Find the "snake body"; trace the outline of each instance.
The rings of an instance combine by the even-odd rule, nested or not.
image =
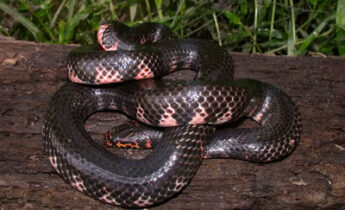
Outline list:
[[[76,50],[70,54],[68,67],[70,80],[74,83],[69,83],[60,88],[51,100],[43,128],[43,134],[45,142],[45,150],[52,166],[66,181],[78,190],[92,197],[114,205],[126,207],[143,207],[159,204],[174,196],[189,183],[194,176],[204,156],[230,157],[259,162],[266,162],[279,159],[290,153],[298,143],[301,130],[301,121],[296,107],[287,95],[272,85],[249,79],[233,80],[233,62],[227,51],[208,41],[188,39],[175,41],[169,33],[160,37],[155,34],[165,33],[149,29],[143,34],[150,34],[154,38],[139,38],[139,42],[157,42],[153,44],[135,45],[123,44],[116,38],[109,38],[106,42],[105,34],[115,33],[115,35],[129,34],[136,38],[141,37],[135,35],[141,26],[134,30],[118,23],[123,30],[119,33],[113,25],[102,26],[97,36],[102,46],[116,51],[88,51]],[[84,123],[88,116],[98,111],[111,109],[120,111],[148,125],[167,127],[163,132],[159,141],[150,155],[140,160],[129,160],[115,156],[94,142],[84,128]],[[191,69],[197,72],[196,81],[155,81],[151,80],[124,82],[130,80],[157,77],[179,69]],[[244,116],[250,117],[260,124],[260,128],[237,128],[229,130],[215,131],[215,125],[236,120]],[[115,85],[101,86],[99,84],[121,82]],[[154,26],[159,31],[165,31],[165,27]],[[75,83],[90,84],[99,86],[80,85]]]

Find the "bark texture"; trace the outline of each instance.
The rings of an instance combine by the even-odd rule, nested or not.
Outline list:
[[[228,159],[214,160],[205,160],[191,184],[177,197],[155,208],[160,209],[265,209],[345,208],[345,58],[333,57],[283,57],[232,53],[235,61],[235,78],[246,77],[268,82],[279,87],[292,97],[302,114],[304,128],[300,144],[290,156],[281,161],[267,164],[257,164]],[[41,129],[44,116],[50,98],[61,85],[67,82],[66,55],[74,46],[52,45],[21,41],[0,37],[0,206],[5,209],[114,209],[114,207],[95,200],[78,192],[68,185],[56,174],[44,155]],[[109,129],[127,118],[117,113],[96,113],[86,123],[86,128],[92,134],[96,141],[102,142],[102,135]],[[185,77],[185,72],[173,74],[173,77]],[[134,151],[126,151],[130,154]]]

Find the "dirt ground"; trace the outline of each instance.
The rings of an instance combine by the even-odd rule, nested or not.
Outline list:
[[[160,209],[301,209],[311,208],[345,209],[345,57],[296,57],[252,55],[231,52],[235,61],[235,78],[246,77],[268,82],[281,88],[296,101],[303,118],[303,135],[297,149],[288,157],[280,161],[267,164],[258,164],[228,159],[204,160],[196,176],[188,187],[177,197],[155,208]],[[21,41],[0,37],[0,205],[1,209],[114,209],[114,207],[95,200],[75,190],[64,182],[54,171],[44,154],[41,132],[42,122],[50,98],[61,85],[67,82],[66,65],[67,52],[76,46],[52,45]],[[87,130],[92,134],[96,141],[102,141],[102,136],[108,129],[124,120],[125,116],[115,113],[99,113],[92,116],[86,123]],[[185,77],[185,73],[178,73],[173,77]]]

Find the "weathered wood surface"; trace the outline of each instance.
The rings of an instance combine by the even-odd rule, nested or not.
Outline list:
[[[177,197],[156,208],[161,209],[266,209],[345,208],[345,58],[283,57],[252,55],[232,53],[235,61],[236,77],[250,77],[271,83],[281,88],[291,96],[301,111],[304,121],[304,129],[300,144],[289,157],[281,161],[268,164],[256,164],[235,160],[205,160],[191,184]],[[48,45],[14,40],[2,37],[0,41],[0,201],[1,209],[113,209],[114,207],[92,199],[73,189],[68,185],[55,173],[44,155],[41,131],[43,118],[50,98],[59,87],[66,82],[66,65],[65,61],[67,53],[73,46]],[[93,116],[88,121],[86,127],[99,142],[102,138],[101,134],[111,127],[113,122],[125,118],[117,114],[109,113],[101,113]]]

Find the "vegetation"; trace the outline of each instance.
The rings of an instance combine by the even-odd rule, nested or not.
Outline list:
[[[147,21],[163,23],[170,27],[180,37],[193,37],[217,40],[218,43],[236,51],[256,53],[269,53],[293,55],[305,55],[309,53],[319,53],[329,55],[345,55],[345,0],[255,0],[251,1],[239,0],[228,1],[224,0],[213,1],[207,0],[132,0],[125,1],[121,0],[64,0],[60,1],[48,0],[1,0],[0,5],[0,34],[26,40],[31,40],[42,42],[65,44],[69,43],[90,44],[95,38],[95,33],[100,23],[117,20],[131,25]]]

